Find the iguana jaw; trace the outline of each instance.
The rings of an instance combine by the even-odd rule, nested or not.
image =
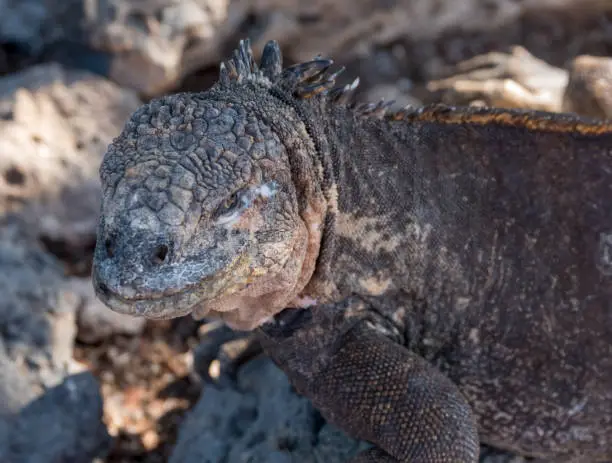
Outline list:
[[[255,278],[251,284],[244,286],[239,290],[234,292],[228,291],[218,298],[206,301],[194,308],[193,315],[198,319],[208,316],[221,319],[231,328],[239,330],[252,330],[266,322],[290,305],[297,297],[311,277],[315,267],[320,241],[320,235],[318,227],[314,236],[309,226],[302,222],[295,231],[290,254],[283,267],[279,272],[267,272]]]
[[[220,271],[214,276],[210,276],[197,284],[191,285],[168,294],[146,295],[139,294],[131,298],[112,290],[103,280],[100,275],[99,270],[95,265],[92,274],[92,280],[97,297],[114,312],[137,316],[141,316],[151,319],[165,319],[174,318],[186,315],[192,312],[195,306],[215,298],[225,291],[227,287],[232,285],[233,274],[245,261],[244,257],[236,259],[226,268]]]
[[[101,290],[95,273],[93,273],[93,279],[96,296],[107,306],[114,311],[123,314],[137,316],[143,316],[150,319],[167,319],[174,318],[186,315],[190,313],[191,309],[190,299],[194,296],[194,292],[184,292],[171,295],[156,299],[139,299],[129,300],[111,292]]]

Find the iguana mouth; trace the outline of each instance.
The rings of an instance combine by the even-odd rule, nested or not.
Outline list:
[[[188,302],[196,292],[194,291],[182,292],[156,298],[144,299],[146,298],[128,299],[123,297],[113,292],[105,291],[97,286],[95,290],[97,297],[115,312],[129,315],[145,317],[149,319],[167,319],[180,317],[191,313],[193,305]],[[195,304],[201,301],[197,300]]]
[[[100,279],[95,269],[92,275],[93,284],[97,297],[115,312],[137,316],[141,316],[151,319],[165,319],[181,317],[192,312],[197,305],[201,305],[231,295],[227,290],[233,286],[231,277],[245,261],[241,255],[219,273],[203,278],[199,281],[171,291],[148,295],[136,295],[132,297],[126,297],[111,289]],[[213,293],[213,297],[208,296]]]

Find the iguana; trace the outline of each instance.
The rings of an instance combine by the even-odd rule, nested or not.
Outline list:
[[[156,319],[187,315],[218,318],[237,330],[257,330],[265,350],[288,375],[298,392],[309,397],[325,418],[355,436],[374,444],[354,462],[477,462],[479,441],[523,455],[561,461],[590,462],[612,459],[612,124],[572,116],[530,111],[434,106],[390,112],[384,103],[354,104],[350,97],[358,81],[339,86],[330,60],[321,57],[285,68],[277,42],[268,42],[257,64],[245,40],[220,67],[219,81],[202,93],[180,93],[155,99],[137,110],[108,149],[100,168],[103,196],[92,278],[99,298],[115,311]]]

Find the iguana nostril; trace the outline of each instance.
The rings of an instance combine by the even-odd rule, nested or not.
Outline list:
[[[114,245],[112,240],[110,239],[112,238],[106,238],[104,242],[104,247],[106,251],[108,257],[113,257],[114,253]]]
[[[153,263],[158,265],[163,263],[166,259],[169,251],[168,246],[164,244],[163,244],[156,246],[153,256]]]
[[[105,295],[109,294],[110,292],[109,288],[108,287],[105,283],[100,282],[99,281],[97,285],[100,292],[101,293]]]

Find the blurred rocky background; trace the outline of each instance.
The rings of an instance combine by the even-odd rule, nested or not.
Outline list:
[[[219,59],[226,57],[241,38],[250,37],[256,55],[268,39],[279,40],[287,64],[307,60],[320,53],[347,67],[347,80],[360,75],[359,100],[394,99],[397,105],[417,105],[449,98],[432,91],[426,83],[449,75],[453,65],[470,57],[519,45],[549,64],[561,68],[578,54],[612,55],[612,2],[601,0],[199,0],[0,0],[0,463],[161,462],[342,462],[364,446],[324,421],[307,399],[297,396],[283,375],[260,351],[248,334],[233,332],[215,322],[196,322],[189,318],[154,323],[120,316],[104,308],[94,297],[89,278],[100,192],[96,172],[106,147],[133,110],[148,99],[168,92],[204,90],[216,80]],[[518,462],[524,460],[483,448],[483,462]]]

